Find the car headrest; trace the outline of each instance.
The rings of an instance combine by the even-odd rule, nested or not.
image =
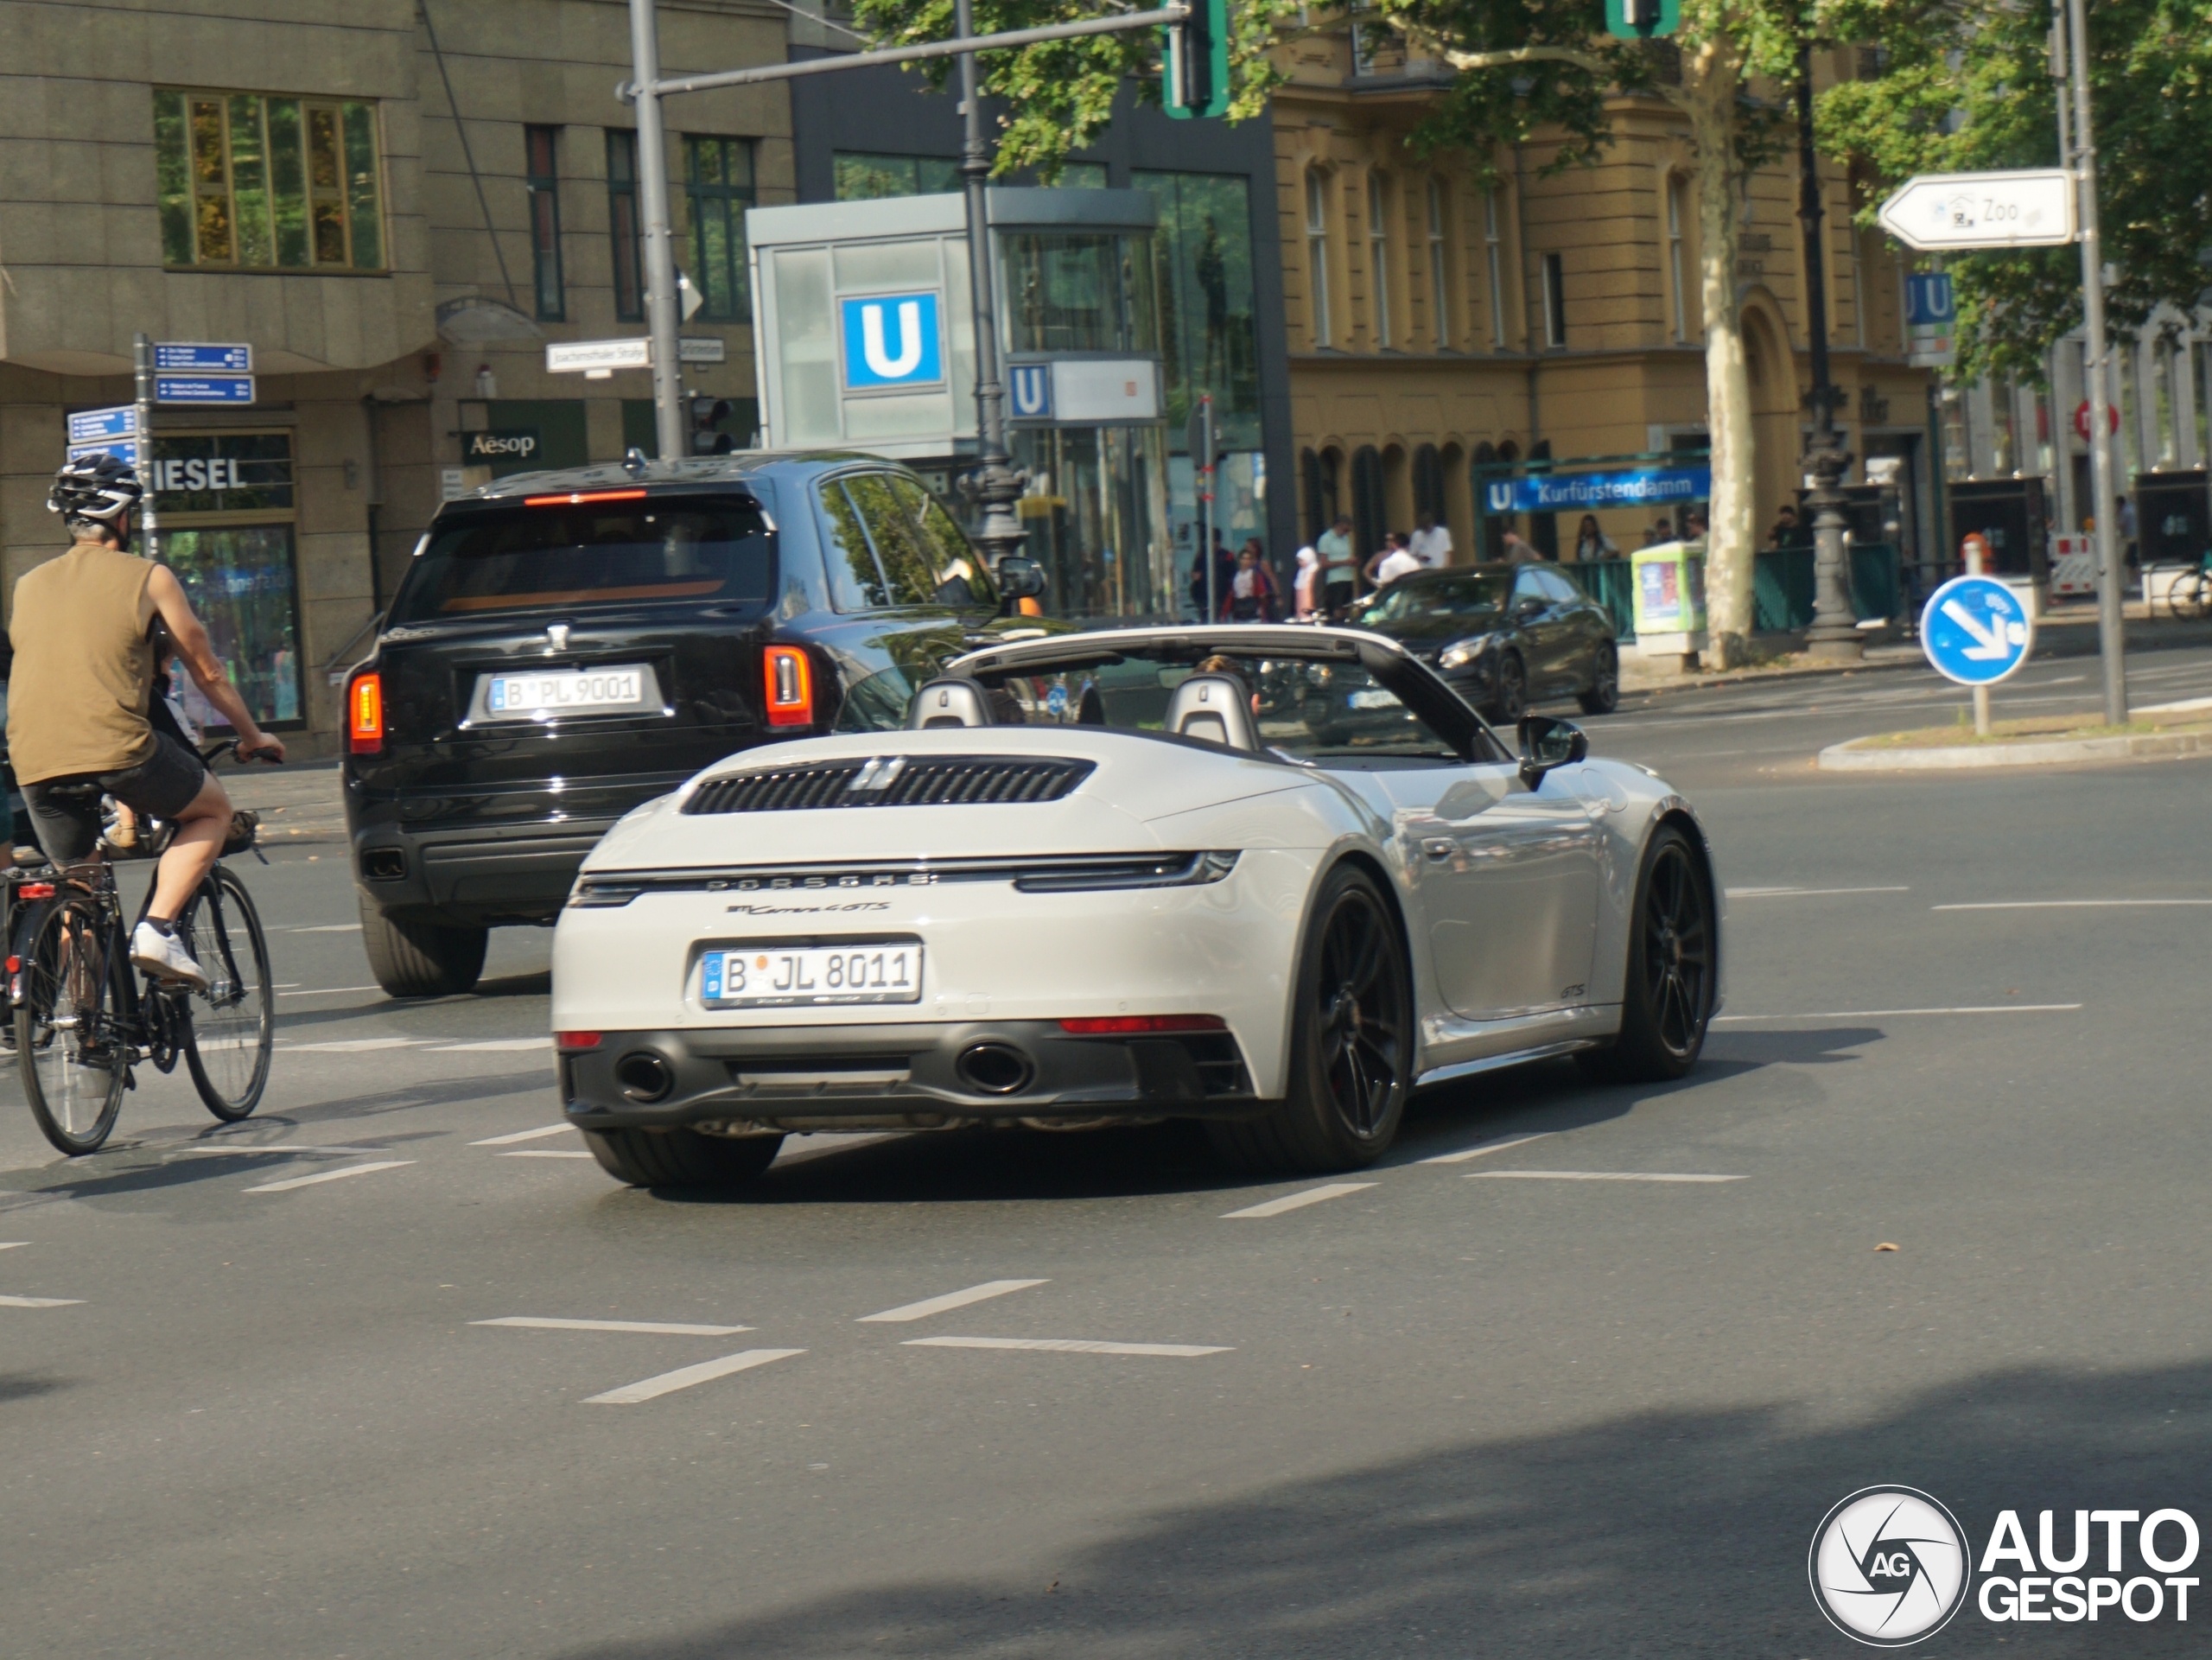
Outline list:
[[[1170,702],[1164,724],[1169,733],[1219,744],[1226,747],[1255,753],[1262,747],[1249,707],[1249,690],[1236,677],[1221,674],[1194,675],[1177,687]]]
[[[929,681],[913,696],[906,725],[911,729],[986,726],[994,724],[982,689],[972,681],[948,677]]]
[[[1103,726],[1108,725],[1103,697],[1094,683],[1084,687],[1077,703],[1077,724]]]

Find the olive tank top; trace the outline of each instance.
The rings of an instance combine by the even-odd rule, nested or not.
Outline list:
[[[9,686],[7,730],[10,760],[20,784],[117,772],[138,765],[152,756],[156,746],[147,713],[154,666],[149,626],[155,607],[148,588],[153,566],[145,560],[95,543],[78,543],[62,555],[25,573],[16,583],[10,632],[16,649]]]

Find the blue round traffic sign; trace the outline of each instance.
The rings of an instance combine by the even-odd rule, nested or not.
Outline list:
[[[1922,614],[1920,631],[1923,650],[1932,667],[1950,680],[1970,686],[1992,684],[2005,678],[2026,663],[2032,646],[2032,622],[2020,597],[2003,582],[1991,577],[1967,576],[1948,580],[1931,595]]]

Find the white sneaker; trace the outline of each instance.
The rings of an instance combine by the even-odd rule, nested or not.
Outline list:
[[[209,977],[177,938],[159,932],[146,921],[139,922],[132,937],[130,956],[133,964],[166,980],[183,982],[197,990],[207,990]]]

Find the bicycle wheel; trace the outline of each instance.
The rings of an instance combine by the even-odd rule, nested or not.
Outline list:
[[[105,913],[96,907],[71,905],[53,908],[38,925],[22,964],[24,997],[14,1014],[19,1070],[26,1097],[41,1131],[56,1148],[72,1155],[89,1154],[105,1142],[118,1116],[129,1076],[128,1059],[113,1041],[114,985],[105,931]]]
[[[2167,595],[2171,613],[2178,619],[2198,620],[2204,616],[2209,595],[2205,572],[2198,571],[2179,576],[2171,583]]]
[[[178,920],[178,934],[210,977],[207,991],[193,991],[182,1001],[189,1019],[185,1056],[196,1088],[206,1107],[219,1119],[235,1123],[253,1112],[266,1086],[273,1050],[274,1008],[270,968],[264,932],[248,892],[237,876],[219,864],[202,882]]]

